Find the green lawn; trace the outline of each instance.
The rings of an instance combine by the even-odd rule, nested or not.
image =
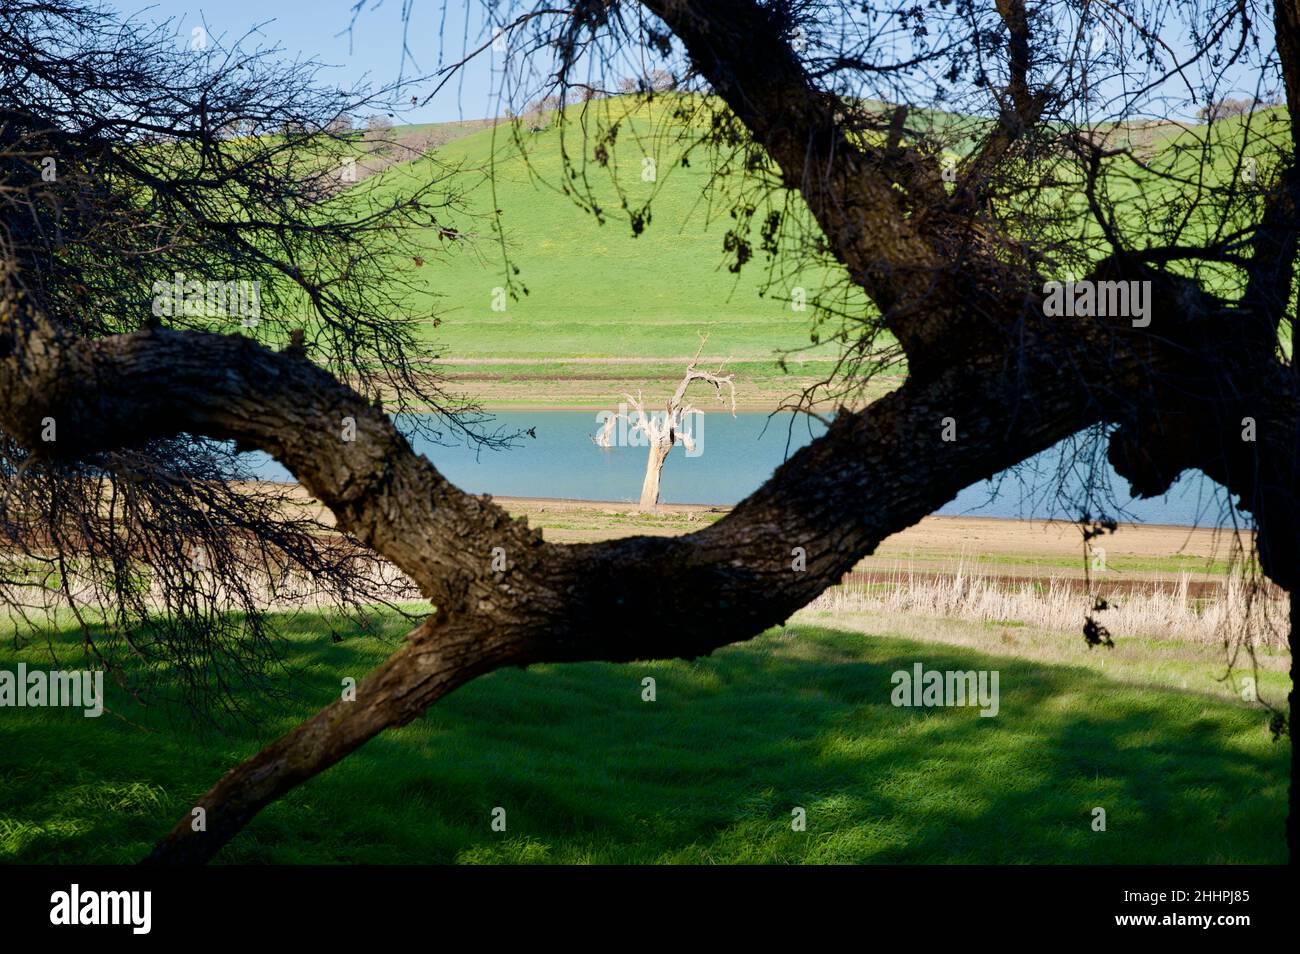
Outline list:
[[[267,810],[220,855],[223,862],[783,862],[1036,862],[1153,863],[1284,862],[1290,745],[1271,742],[1262,713],[1224,699],[1209,661],[1163,679],[1145,650],[1127,662],[1123,643],[1108,654],[1105,668],[987,654],[958,646],[800,626],[794,636],[773,633],[699,661],[551,666],[494,673],[459,691],[411,726],[391,732]],[[0,859],[11,862],[136,861],[219,775],[258,745],[247,730],[226,738],[175,727],[165,711],[147,713],[109,692],[110,713],[95,721],[66,710],[0,709]],[[330,643],[321,620],[307,616],[283,624],[294,682],[286,704],[267,708],[266,734],[282,731],[334,697],[344,676],[362,676],[392,645],[371,635]],[[1001,712],[991,719],[964,708],[893,708],[890,675],[919,661],[933,669],[995,669],[1000,672]],[[0,668],[49,663],[38,645],[17,651],[11,642],[0,648]],[[506,808],[506,832],[490,830],[491,811]],[[807,831],[792,831],[791,810],[806,809]],[[643,702],[641,680],[656,679],[657,701]],[[1106,809],[1107,831],[1091,830],[1093,808]]]

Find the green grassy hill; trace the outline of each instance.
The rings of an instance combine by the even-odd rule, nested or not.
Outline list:
[[[462,236],[457,240],[442,239],[433,228],[418,240],[438,251],[419,262],[405,258],[392,264],[419,291],[408,298],[411,314],[432,314],[427,337],[446,362],[441,369],[454,385],[491,405],[604,406],[623,392],[643,389],[649,399],[676,380],[703,333],[709,335],[706,357],[730,360],[744,405],[768,406],[829,369],[830,350],[826,346],[798,356],[792,376],[776,365],[779,352],[809,348],[814,299],[843,280],[842,268],[815,268],[773,277],[768,258],[759,251],[739,274],[729,271],[723,236],[735,225],[726,208],[710,207],[702,196],[714,171],[701,153],[689,167],[674,163],[679,151],[669,138],[681,129],[665,102],[635,105],[628,101],[604,105],[615,112],[635,108],[622,122],[606,168],[592,162],[588,180],[604,222],[557,189],[562,150],[583,150],[581,131],[548,118],[526,122],[517,139],[509,123],[467,132],[461,127],[425,158],[393,165],[359,183],[342,201],[362,202],[385,198],[441,176],[458,201],[439,222]],[[619,189],[634,210],[653,197],[651,222],[635,235]],[[392,138],[435,135],[431,127],[397,127]],[[869,304],[854,291],[845,305],[851,311],[865,311]],[[642,177],[646,157],[656,160],[653,182]],[[803,289],[808,306],[795,309],[796,287]],[[758,246],[759,212],[750,239]],[[494,210],[502,209],[498,234]]]
[[[757,256],[737,275],[728,271],[723,251],[724,233],[735,224],[725,210],[710,212],[701,198],[713,170],[701,161],[688,168],[668,166],[675,149],[660,138],[665,135],[666,111],[656,104],[623,122],[608,168],[593,167],[588,179],[609,219],[603,224],[553,187],[561,169],[560,149],[583,149],[578,132],[552,123],[539,133],[523,132],[527,155],[522,155],[507,125],[484,130],[451,143],[436,152],[436,162],[464,168],[454,180],[467,210],[453,217],[455,227],[473,239],[446,244],[447,259],[423,265],[424,295],[411,306],[434,312],[442,319],[435,336],[457,357],[671,357],[695,352],[698,332],[710,332],[710,350],[740,359],[769,358],[774,350],[808,345],[810,311],[795,312],[788,300],[796,283],[812,297],[840,274],[809,272],[778,282],[766,298],[760,294],[768,273]],[[406,177],[438,175],[435,163],[426,160],[384,173],[378,190],[401,188]],[[613,182],[616,177],[633,209],[653,196],[652,220],[639,236],[634,234]],[[507,301],[505,312],[493,310],[493,289],[508,285],[502,245],[519,274],[510,276],[529,293]],[[492,211],[502,209],[503,244],[492,231]],[[656,159],[653,183],[642,179],[643,159]]]
[[[801,352],[791,375],[777,369],[778,353],[810,348],[815,302],[820,296],[847,314],[866,314],[871,306],[857,290],[845,291],[844,272],[837,266],[796,269],[778,260],[779,271],[758,247],[763,208],[752,217],[753,259],[737,274],[730,271],[723,238],[736,224],[729,200],[707,193],[716,169],[701,149],[687,167],[677,164],[682,121],[673,116],[671,97],[648,104],[618,99],[601,103],[600,110],[622,117],[606,168],[596,163],[594,122],[585,141],[578,117],[563,125],[550,116],[527,118],[517,136],[510,124],[397,127],[394,138],[436,144],[427,157],[392,165],[357,185],[345,202],[381,198],[441,176],[458,201],[441,220],[461,238],[440,239],[434,229],[420,239],[439,254],[392,263],[419,291],[409,298],[411,313],[433,315],[428,331],[449,377],[492,404],[602,405],[625,389],[668,387],[706,331],[710,357],[732,359],[745,403],[766,404],[829,371],[832,350],[825,345]],[[1137,123],[1105,130],[1109,145],[1127,145],[1150,167],[1192,179],[1200,142],[1213,143],[1209,176],[1231,176],[1244,120],[1238,117],[1207,127],[1182,127],[1169,123]],[[1144,177],[1152,182],[1146,203],[1132,202],[1135,223],[1149,219],[1151,202],[1177,209],[1179,182],[1157,179],[1133,163],[1134,182],[1117,182],[1114,198],[1135,201]],[[562,192],[562,149],[578,164],[586,156],[585,181],[606,219],[602,222]],[[627,215],[651,199],[652,219],[638,235]],[[1285,117],[1257,114],[1255,126],[1275,135]],[[1062,188],[1065,207],[1086,208],[1081,189]],[[655,160],[654,182],[642,178],[647,158]],[[807,297],[807,309],[795,310],[796,287]],[[930,117],[936,127],[959,119]],[[1202,230],[1193,211],[1192,236]]]

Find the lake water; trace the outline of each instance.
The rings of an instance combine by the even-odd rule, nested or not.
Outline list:
[[[635,502],[639,497],[647,453],[645,446],[597,447],[590,438],[601,428],[595,412],[545,411],[537,412],[500,412],[494,421],[507,431],[534,429],[536,438],[524,436],[509,450],[483,450],[468,446],[444,446],[416,438],[413,443],[448,479],[467,492],[511,496]],[[675,447],[664,466],[661,488],[661,502],[728,505],[737,503],[762,484],[785,458],[825,429],[805,416],[795,421],[790,414],[740,413],[734,418],[724,412],[713,412],[696,419],[698,454],[690,457],[682,446]],[[1079,498],[1087,467],[1059,467],[1073,456],[1063,443],[991,481],[969,486],[938,513],[1028,519],[1078,519],[1080,505],[1068,502]],[[1165,497],[1147,501],[1132,500],[1125,483],[1102,458],[1098,468],[1104,482],[1108,480],[1123,520],[1160,524],[1222,526],[1223,489],[1199,473],[1186,474]],[[255,472],[264,479],[290,480],[286,470],[264,456],[253,455]],[[1116,513],[1114,505],[1092,504],[1091,513]]]

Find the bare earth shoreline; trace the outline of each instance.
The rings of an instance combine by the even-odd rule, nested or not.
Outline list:
[[[896,578],[901,574],[951,575],[956,574],[1038,579],[1079,579],[1090,573],[1095,580],[1122,589],[1139,582],[1222,582],[1235,543],[1249,553],[1249,535],[1225,529],[1129,523],[1094,542],[1094,551],[1086,558],[1079,526],[1071,522],[971,516],[931,516],[884,540],[873,554],[861,560],[853,572],[869,579]],[[640,513],[633,502],[503,496],[492,498],[513,516],[524,517],[550,541],[560,543],[592,542],[635,535],[671,536],[696,531],[730,512],[729,505],[665,503],[654,513]],[[326,523],[332,522],[297,484],[291,494]]]
[[[1080,528],[1072,522],[933,515],[889,538],[856,568],[857,573],[951,573],[963,568],[1010,576],[1075,578],[1085,576],[1085,560]],[[693,531],[726,514],[731,507],[693,504],[665,504],[654,514],[638,513],[634,503],[546,498],[496,497],[496,501],[515,516],[524,516],[553,542],[589,542],[637,534],[672,535]],[[1192,581],[1221,579],[1223,564],[1230,554],[1233,536],[1230,530],[1163,525],[1124,525],[1095,544],[1105,550],[1105,569],[1092,574],[1100,579],[1138,581],[1166,580],[1187,574]]]

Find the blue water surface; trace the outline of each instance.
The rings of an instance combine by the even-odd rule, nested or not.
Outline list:
[[[510,433],[532,430],[536,437],[522,436],[507,450],[487,450],[462,442],[450,447],[417,437],[412,442],[451,481],[468,492],[508,496],[635,502],[639,496],[647,454],[645,446],[596,447],[591,438],[601,427],[595,412],[563,411],[498,412],[494,423]],[[1093,517],[1103,513],[1127,521],[1158,524],[1216,526],[1224,524],[1223,489],[1199,472],[1185,474],[1163,498],[1136,501],[1127,493],[1127,485],[1101,457],[1094,470],[1080,459],[1078,438],[1058,445],[994,479],[967,487],[938,513],[1021,519],[1077,519],[1085,508]],[[696,419],[699,454],[690,457],[682,446],[673,449],[664,467],[661,488],[662,503],[735,505],[767,480],[782,460],[825,430],[815,419],[788,414],[712,412]],[[255,473],[266,480],[291,479],[283,467],[263,455],[250,455]],[[1083,493],[1090,476],[1114,495]]]

